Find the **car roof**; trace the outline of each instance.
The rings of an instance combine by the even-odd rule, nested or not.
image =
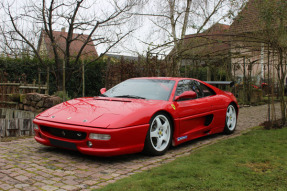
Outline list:
[[[138,77],[136,78],[131,78],[134,79],[151,79],[166,80],[172,80],[177,81],[185,79],[187,79],[196,80],[192,78],[188,78],[176,77]]]

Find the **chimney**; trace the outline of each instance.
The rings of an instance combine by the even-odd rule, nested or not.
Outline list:
[[[65,32],[65,27],[62,27],[61,30],[61,32]]]

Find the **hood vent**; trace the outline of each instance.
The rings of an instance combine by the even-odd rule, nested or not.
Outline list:
[[[132,102],[129,100],[115,99],[105,98],[94,98],[95,100],[108,101],[121,102]]]

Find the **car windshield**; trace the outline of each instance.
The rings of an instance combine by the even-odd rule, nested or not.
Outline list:
[[[131,79],[124,81],[110,89],[101,96],[114,97],[130,98],[141,99],[162,100],[168,100],[175,83],[176,82],[172,80],[150,79]]]

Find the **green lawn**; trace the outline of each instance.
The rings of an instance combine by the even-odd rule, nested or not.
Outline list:
[[[238,137],[221,141],[217,143],[198,150],[186,157],[179,158],[172,162],[150,170],[132,176],[118,181],[105,187],[100,190],[118,190],[122,191],[131,190],[178,190],[255,190],[287,190],[287,128],[275,130],[263,130],[258,128]]]

